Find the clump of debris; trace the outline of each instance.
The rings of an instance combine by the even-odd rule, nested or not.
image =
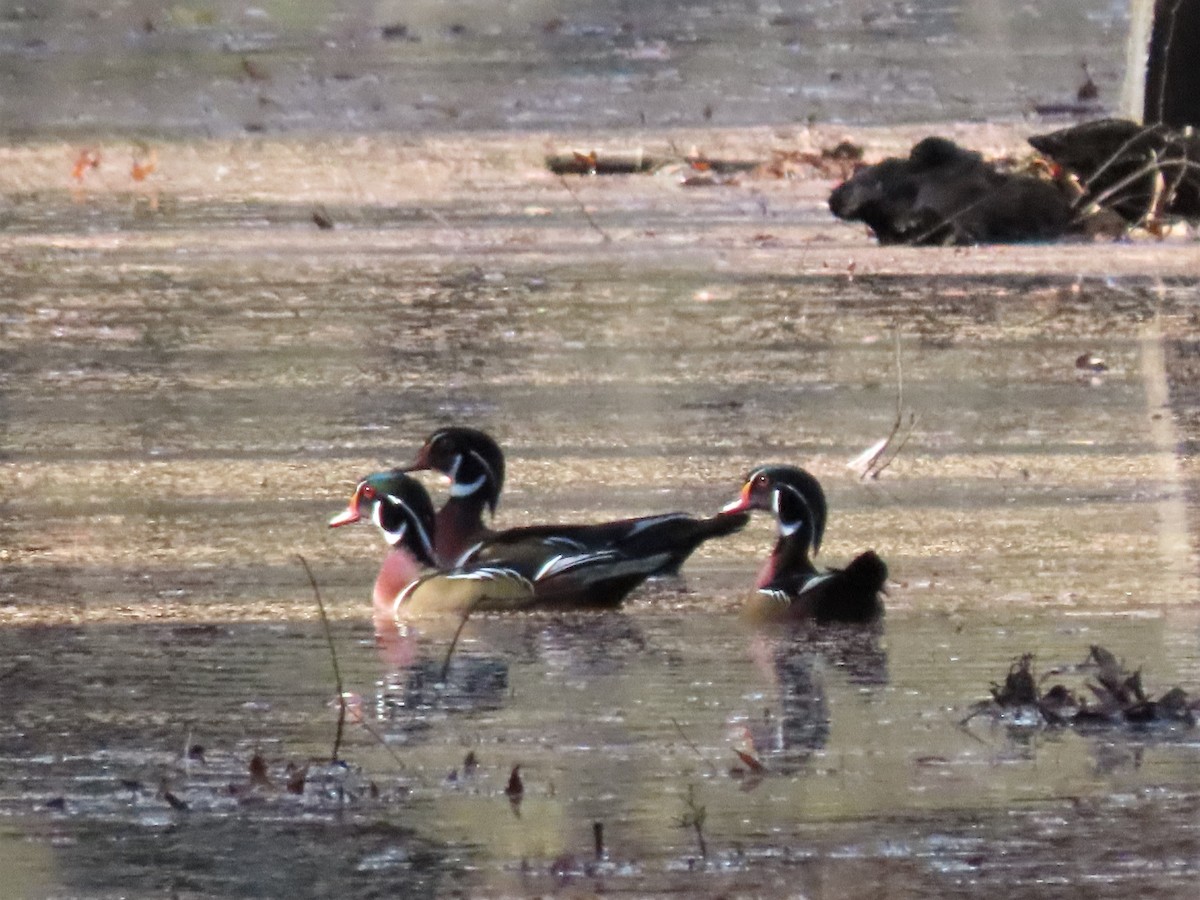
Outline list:
[[[1181,687],[1174,687],[1155,698],[1147,694],[1142,682],[1141,669],[1129,672],[1114,654],[1100,645],[1091,645],[1087,659],[1081,664],[1051,671],[1040,680],[1034,675],[1032,654],[1025,654],[1012,664],[1002,684],[993,683],[990,690],[991,698],[975,704],[963,724],[981,714],[1050,726],[1085,727],[1090,726],[1143,725],[1162,723],[1192,727],[1200,710],[1200,699],[1192,699]],[[1043,691],[1041,683],[1051,676],[1066,672],[1087,672],[1082,688],[1074,691],[1060,682]]]

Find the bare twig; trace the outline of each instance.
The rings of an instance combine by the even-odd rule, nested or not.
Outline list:
[[[895,357],[897,374],[896,411],[897,419],[901,418],[903,410],[903,377],[901,343],[901,337],[898,329],[893,331]]]
[[[1161,61],[1156,114],[1156,118],[1160,123],[1163,118],[1166,102],[1166,95],[1168,67],[1168,63],[1170,56],[1170,50],[1173,43],[1178,11],[1184,0],[1176,0],[1167,14],[1168,18],[1167,35],[1162,47]]]
[[[672,716],[670,720],[684,741],[696,755],[709,769],[712,775],[719,775],[719,771],[713,763],[708,759],[691,739],[687,735],[678,721]]]
[[[331,763],[338,763],[340,747],[342,741],[347,711],[344,689],[331,629],[316,579],[308,563],[302,555],[297,555],[297,558],[304,569],[311,585],[315,597],[330,653],[339,705],[339,712],[334,742],[331,754]]]
[[[1142,128],[1120,144],[1117,148],[1081,185],[1088,190],[1097,178],[1122,159],[1126,151],[1130,149],[1138,140],[1147,134],[1161,131],[1160,126],[1150,125]]]
[[[957,723],[959,728],[964,728],[977,716],[995,707],[994,701],[989,699],[976,702],[971,708],[971,712]]]
[[[968,716],[957,723],[958,728],[966,735],[980,744],[986,746],[991,746],[988,742],[973,731],[970,726],[971,721],[977,716],[987,711],[994,709],[994,702],[990,700],[980,701],[972,707],[972,711]]]
[[[360,717],[358,722],[393,759],[398,765],[402,769],[406,768],[404,762],[392,747],[379,732]]]
[[[1088,201],[1088,206],[1094,205],[1100,206],[1139,180],[1149,175],[1158,173],[1168,169],[1177,168],[1182,172],[1189,170],[1195,170],[1200,171],[1200,164],[1187,158],[1170,158],[1162,161],[1156,157],[1144,166],[1136,170]],[[1077,222],[1086,212],[1086,208],[1083,213],[1075,215]]]
[[[453,653],[459,640],[461,634],[466,624],[471,613],[475,609],[476,602],[472,602],[470,606],[463,612],[459,625],[458,625],[447,650],[439,676],[439,682],[445,683]]]
[[[905,242],[914,245],[920,245],[941,229],[952,224],[964,215],[989,199],[990,195],[984,194],[975,200],[963,206],[946,216],[941,217],[937,222],[913,239]]]
[[[872,479],[877,479],[898,457],[910,439],[920,419],[920,415],[910,411],[908,425],[899,442],[895,444],[893,451],[886,459],[876,463],[871,475]]]
[[[558,178],[563,187],[570,195],[577,205],[580,211],[588,223],[602,238],[605,243],[611,242],[612,238],[595,220],[589,212],[581,199],[563,175],[559,174]]]
[[[679,827],[692,829],[695,833],[701,858],[707,859],[707,848],[703,831],[703,827],[706,817],[706,807],[696,802],[694,785],[689,784],[685,801],[685,811],[678,821]]]
[[[872,446],[849,463],[849,467],[859,472],[860,480],[875,479],[895,460],[912,435],[919,418],[915,413],[909,410],[907,428],[897,444],[896,440],[905,424],[905,411],[903,397],[903,372],[900,335],[898,330],[894,334],[897,380],[896,405],[896,416],[892,426],[886,437]]]
[[[1187,166],[1180,166],[1174,180],[1166,188],[1159,200],[1159,207],[1155,212],[1160,214],[1173,202],[1180,187],[1187,173]]]

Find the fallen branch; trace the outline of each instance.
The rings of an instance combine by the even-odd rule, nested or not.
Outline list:
[[[555,175],[614,175],[648,173],[665,164],[666,160],[648,156],[640,148],[632,151],[602,152],[594,150],[588,152],[574,151],[549,155],[545,159],[546,167]]]

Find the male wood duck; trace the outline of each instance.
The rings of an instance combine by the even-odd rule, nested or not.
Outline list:
[[[456,425],[438,430],[429,436],[406,471],[433,470],[450,478],[449,498],[437,514],[434,544],[437,559],[445,565],[460,564],[470,553],[475,559],[509,555],[509,546],[537,539],[558,541],[562,547],[581,553],[612,549],[630,558],[666,556],[654,574],[676,574],[680,566],[705,540],[734,533],[746,525],[750,516],[743,512],[722,512],[707,518],[698,518],[679,512],[623,519],[594,524],[567,524],[527,526],[495,532],[484,522],[484,511],[494,514],[504,482],[505,467],[503,453],[495,440],[482,430]]]
[[[872,549],[854,558],[845,568],[821,572],[811,563],[810,554],[819,550],[827,509],[824,493],[817,479],[805,470],[785,465],[768,465],[756,468],[747,476],[738,498],[725,507],[726,511],[766,510],[773,513],[777,521],[779,537],[760,575],[756,586],[759,593],[747,609],[751,617],[774,619],[810,619],[820,622],[869,622],[884,614],[881,598],[887,576],[887,566]]]
[[[400,469],[373,474],[358,484],[346,510],[329,521],[332,528],[367,519],[377,525],[391,547],[374,584],[373,598],[376,609],[402,618],[484,610],[499,611],[546,607],[562,609],[616,607],[631,591],[669,558],[667,549],[630,555],[615,547],[581,552],[575,543],[549,535],[529,535],[519,539],[510,538],[466,556],[455,567],[439,568],[435,553],[435,516],[432,503],[423,485]]]

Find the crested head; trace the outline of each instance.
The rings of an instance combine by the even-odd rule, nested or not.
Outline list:
[[[434,470],[450,478],[452,497],[479,497],[494,514],[503,487],[505,468],[503,453],[494,439],[484,431],[464,426],[448,426],[432,433],[418,452],[414,461],[404,471]]]
[[[378,526],[390,545],[407,549],[426,565],[436,566],[433,548],[434,522],[434,509],[428,494],[420,483],[399,468],[370,475],[358,483],[346,510],[329,521],[330,527],[337,527],[367,518]]]
[[[824,532],[827,509],[826,497],[819,481],[810,473],[798,467],[780,464],[758,466],[746,476],[738,499],[724,507],[726,512],[753,510],[769,511],[775,515],[781,536],[786,537],[803,530],[808,532],[813,552],[819,551]]]

